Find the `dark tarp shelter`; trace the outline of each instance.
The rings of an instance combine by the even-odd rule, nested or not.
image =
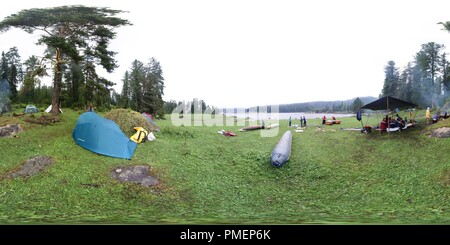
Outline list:
[[[385,96],[364,106],[359,108],[360,109],[381,110],[386,110],[389,114],[389,111],[393,112],[402,109],[416,108],[417,106],[416,104],[402,100],[389,96]],[[391,130],[388,130],[388,135],[390,131]],[[411,111],[410,114],[411,116]],[[415,119],[415,114],[414,117]]]
[[[415,108],[418,105],[402,100],[389,96],[385,96],[362,107],[360,109],[381,110],[389,110],[393,111],[397,109]]]

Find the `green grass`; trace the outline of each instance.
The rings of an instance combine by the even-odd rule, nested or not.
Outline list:
[[[261,137],[258,131],[238,132],[239,126],[174,127],[169,119],[157,121],[162,131],[155,134],[157,140],[139,145],[131,161],[97,155],[75,144],[71,134],[80,113],[66,109],[62,115],[62,122],[47,126],[25,125],[26,130],[16,138],[0,138],[0,176],[18,167],[29,158],[40,155],[54,157],[55,163],[39,174],[27,179],[5,179],[0,181],[0,223],[87,223],[138,224],[149,223],[214,224],[218,223],[248,224],[351,223],[402,224],[433,223],[448,223],[450,219],[450,152],[448,148],[450,139],[428,138],[430,128],[423,124],[424,111],[418,113],[419,126],[402,132],[363,134],[357,131],[342,131],[339,127],[357,127],[362,125],[355,118],[337,118],[343,121],[341,125],[324,126],[325,132],[314,132],[321,119],[310,119],[305,133],[293,133],[292,155],[289,162],[281,168],[272,167],[269,160],[272,149],[287,128],[287,120],[281,122],[278,137]],[[110,172],[117,166],[138,165],[150,165],[162,184],[153,188],[145,188],[132,184],[120,183],[110,177]],[[226,138],[216,132],[222,129],[231,130],[238,133],[237,137]],[[364,124],[376,125],[376,115],[363,119]],[[450,119],[431,127],[450,126]],[[0,126],[10,118],[0,117]]]

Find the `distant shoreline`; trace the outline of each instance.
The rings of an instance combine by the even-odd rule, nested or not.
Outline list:
[[[261,120],[274,119],[285,120],[289,119],[290,116],[292,120],[297,119],[304,116],[307,119],[314,119],[321,118],[325,115],[327,119],[332,117],[333,116],[337,118],[350,117],[356,116],[354,115],[356,114],[344,113],[315,113],[295,112],[289,113],[285,112],[281,113],[226,113],[222,115],[245,119],[248,118],[256,120]]]

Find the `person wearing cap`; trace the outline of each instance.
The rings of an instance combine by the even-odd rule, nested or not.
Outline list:
[[[425,114],[426,120],[427,125],[431,120],[431,114],[429,106],[426,111],[426,116]]]

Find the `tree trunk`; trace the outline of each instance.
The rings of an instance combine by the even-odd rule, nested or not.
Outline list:
[[[52,114],[55,115],[59,115],[60,113],[59,109],[60,107],[60,101],[59,99],[61,90],[62,76],[62,68],[61,51],[58,47],[56,50],[56,60],[54,68],[54,80],[53,84],[52,103]]]

